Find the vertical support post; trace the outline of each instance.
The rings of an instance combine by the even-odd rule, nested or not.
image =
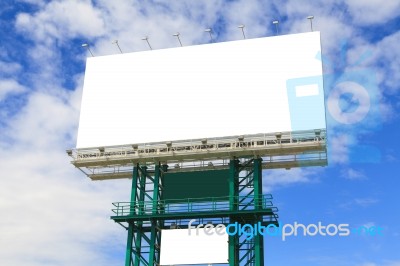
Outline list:
[[[137,202],[137,192],[138,174],[138,170],[139,164],[135,165],[133,169],[132,180],[131,190],[130,207],[130,212],[132,215],[135,211],[135,209]]]
[[[150,241],[149,262],[148,266],[153,266],[157,265],[157,262],[155,262],[156,246],[157,233],[158,233],[157,225],[157,221],[152,221]]]
[[[160,163],[157,163],[155,167],[154,182],[152,201],[152,214],[156,214],[158,211],[159,194],[160,182]]]
[[[255,207],[254,205],[255,210],[263,209],[262,208],[262,158],[258,158],[254,160],[253,165],[253,170],[254,194],[254,201]]]
[[[139,177],[139,207],[138,214],[140,215],[144,213],[144,209],[145,207],[144,202],[146,190],[147,168],[147,166],[143,166],[140,168],[141,172],[141,173]],[[145,234],[142,229],[143,229],[143,222],[138,220],[137,225],[137,229],[135,245],[135,261],[134,265],[135,265],[139,266],[140,264],[142,253],[141,255],[142,249],[142,239],[144,234]]]
[[[134,214],[135,210],[136,200],[137,190],[138,170],[138,165],[135,165],[133,169],[132,178],[131,192],[130,209],[130,214]],[[126,251],[125,266],[131,266],[132,256],[132,248],[134,232],[134,222],[129,222],[128,233]]]
[[[152,205],[152,214],[157,214],[158,212],[159,193],[160,185],[160,178],[161,174],[160,167],[160,163],[155,164],[154,182],[153,186]],[[156,245],[157,237],[159,232],[157,226],[157,221],[152,220],[152,223],[150,239],[149,263],[149,266],[153,266],[156,265],[155,260],[157,264],[157,258],[155,257],[156,253]]]
[[[229,194],[230,210],[238,210],[238,181],[238,170],[239,161],[236,159],[232,159],[231,161],[230,159],[229,172]]]
[[[126,251],[125,266],[131,266],[132,256],[132,249],[133,231],[133,223],[129,223],[128,233],[127,242]]]
[[[254,160],[253,170],[254,168],[253,176],[254,174],[254,196],[255,202],[254,200],[255,207],[254,205],[255,210],[259,210],[263,208],[262,203],[263,205],[262,194],[262,158],[258,158]],[[263,235],[257,234],[256,233],[254,240],[254,249],[255,261],[255,265],[259,266],[263,266],[264,264],[264,256],[263,251],[264,253],[263,244],[264,239]]]
[[[238,210],[238,196],[239,192],[238,188],[239,184],[238,175],[238,171],[239,161],[235,158],[230,160],[229,171],[229,195],[230,211]],[[229,237],[229,266],[237,266],[238,264],[238,236],[234,235]],[[230,220],[231,223],[235,221]]]

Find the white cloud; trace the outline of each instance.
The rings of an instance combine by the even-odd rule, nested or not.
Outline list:
[[[350,168],[346,168],[348,169],[342,169],[341,172],[341,177],[346,178],[344,179],[355,180],[362,180],[366,179],[366,178],[365,174],[361,171],[357,171],[357,170]]]
[[[0,73],[3,75],[9,75],[17,73],[22,69],[22,66],[20,64],[13,62],[8,62],[0,61]]]
[[[263,182],[264,192],[270,193],[272,191],[279,188],[291,185],[304,183],[317,182],[316,174],[320,172],[322,168],[311,167],[309,168],[293,168],[288,170],[284,169],[276,169],[265,171],[263,173]]]
[[[85,37],[89,38],[104,35],[104,23],[102,19],[100,11],[93,7],[91,1],[80,1],[66,0],[64,1],[52,1],[46,4],[41,10],[34,14],[22,13],[17,16],[16,22],[16,26],[18,30],[32,34],[36,40],[45,41],[50,42],[49,38],[56,38],[60,40],[65,40],[68,38]]]
[[[330,137],[329,139],[328,154],[329,163],[347,163],[349,159],[349,150],[350,140],[348,136],[344,134],[338,134],[338,135]]]
[[[381,260],[380,259],[379,263],[371,262],[366,262],[358,265],[361,266],[379,266],[377,265],[382,266],[400,266],[400,261]]]
[[[128,198],[129,189],[128,180],[116,182],[92,182],[71,166],[64,149],[72,147],[74,143],[80,94],[80,90],[53,95],[36,92],[30,95],[26,106],[18,113],[13,121],[9,121],[9,127],[1,134],[6,134],[12,139],[10,143],[0,143],[0,167],[3,173],[0,182],[0,211],[4,214],[0,222],[0,256],[4,265],[114,265],[119,263],[111,255],[123,250],[125,231],[108,219],[111,214],[111,202]],[[20,256],[20,249],[24,248],[24,255]]]
[[[354,201],[355,204],[360,206],[363,207],[367,207],[371,205],[373,205],[379,202],[379,200],[374,198],[356,198]]]
[[[18,94],[22,93],[26,91],[26,88],[22,85],[16,81],[12,79],[2,79],[4,80],[0,80],[0,102],[3,100],[11,94]]]
[[[344,203],[340,204],[340,207],[346,209],[351,209],[360,207],[365,208],[369,207],[378,203],[379,201],[378,199],[370,197],[367,197],[363,198],[355,198]]]
[[[398,16],[398,11],[400,8],[400,1],[396,0],[383,2],[379,0],[349,0],[345,1],[353,18],[353,23],[361,25],[379,24],[383,24],[387,21],[394,18],[394,17]]]

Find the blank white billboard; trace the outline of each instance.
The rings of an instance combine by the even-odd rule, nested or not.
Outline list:
[[[192,229],[190,236],[187,229],[162,230],[162,234],[161,243],[160,264],[164,265],[201,264],[209,264],[228,263],[229,252],[228,237],[226,233],[222,235],[216,234],[215,229],[209,229],[208,235],[206,234],[203,228],[197,230],[198,234],[196,234],[196,229]]]
[[[322,73],[322,62],[316,57],[321,51],[319,32],[305,33],[175,48],[87,58],[77,143],[77,148],[81,148],[204,138],[325,128],[325,115]]]

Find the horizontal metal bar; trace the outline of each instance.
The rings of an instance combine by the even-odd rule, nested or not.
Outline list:
[[[203,139],[165,143],[156,143],[118,146],[84,149],[69,150],[69,155],[74,159],[70,162],[93,180],[98,180],[122,178],[130,178],[133,165],[138,163],[152,165],[159,162],[169,166],[168,172],[174,172],[227,169],[230,158],[251,157],[263,158],[263,169],[290,168],[305,166],[323,166],[327,164],[326,145],[326,131],[322,129],[309,131],[288,132],[269,134],[262,134],[226,137],[207,140]]]

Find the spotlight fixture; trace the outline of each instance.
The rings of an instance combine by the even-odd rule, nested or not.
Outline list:
[[[183,46],[179,36],[180,36],[180,33],[178,32],[172,35],[176,37],[177,37],[177,38],[179,42],[181,47]]]
[[[72,153],[73,154],[71,149],[67,150],[66,151],[68,156],[72,157]]]
[[[243,25],[239,25],[238,28],[240,28],[242,32],[243,36],[243,39],[246,39],[245,32],[244,34],[244,29],[245,25],[241,24]]]
[[[89,44],[85,43],[81,45],[83,46],[81,47],[83,47],[87,48],[92,57],[94,57],[94,56],[91,50],[90,49]]]
[[[278,35],[278,29],[279,21],[278,20],[274,20],[272,23],[275,25],[276,31],[276,35]]]
[[[118,40],[114,40],[112,43],[112,44],[116,44],[121,54],[123,53],[119,45]]]
[[[306,18],[310,20],[311,31],[313,31],[313,25],[312,21],[314,18],[314,16],[310,15],[312,16],[309,16]]]
[[[207,28],[206,30],[205,28],[205,32],[208,32],[210,37],[211,42],[213,42],[212,31],[212,29],[211,28]]]
[[[152,49],[152,48],[148,40],[149,39],[148,36],[146,36],[141,39],[145,41],[146,41],[150,49],[151,51]]]
[[[104,153],[105,152],[105,148],[104,147],[100,147],[98,148],[101,153]]]

